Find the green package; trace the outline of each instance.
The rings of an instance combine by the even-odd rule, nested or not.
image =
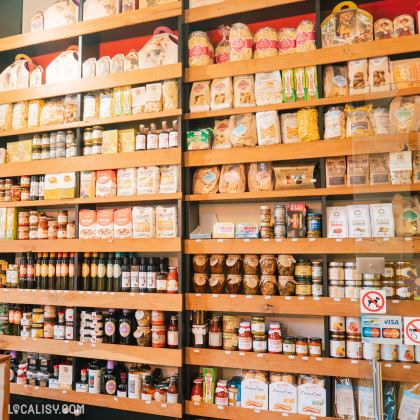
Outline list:
[[[210,149],[212,141],[213,135],[213,130],[209,128],[195,131],[191,131],[187,133],[187,150],[199,150]]]
[[[288,70],[283,70],[282,73],[283,98],[284,103],[285,102],[291,102],[296,100],[295,92],[294,79],[294,72],[293,68]]]

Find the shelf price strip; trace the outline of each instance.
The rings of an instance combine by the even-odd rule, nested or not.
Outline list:
[[[420,345],[420,318],[406,317],[404,317],[404,326],[405,328],[404,341],[406,345]]]
[[[365,291],[361,290],[361,312],[365,313],[386,314],[386,300],[385,291],[379,290],[373,290]]]

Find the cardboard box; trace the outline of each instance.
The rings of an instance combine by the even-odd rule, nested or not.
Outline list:
[[[102,154],[109,154],[118,153],[118,130],[108,130],[103,132],[102,145]]]
[[[121,153],[130,152],[134,152],[135,150],[135,140],[136,134],[134,129],[127,129],[125,130],[120,130],[119,133],[119,152]]]
[[[213,230],[213,238],[229,238],[233,239],[235,236],[235,228],[233,223],[223,223],[219,222],[214,225]]]
[[[69,173],[62,173],[60,177],[60,183],[59,198],[62,199],[68,199],[75,198],[76,192],[76,176],[75,172],[71,172]]]
[[[95,197],[96,175],[96,171],[83,171],[85,172],[81,172],[80,181],[80,198],[91,198]]]
[[[79,210],[79,239],[95,239],[96,235],[97,214],[96,210]]]
[[[215,368],[208,368],[204,367],[203,370],[203,402],[213,404],[215,403],[215,390],[217,379],[217,373]]]
[[[59,199],[60,197],[60,182],[61,174],[46,174],[45,177],[45,181],[44,200],[48,200]]]
[[[19,141],[19,160],[22,161],[31,161],[32,159],[32,140],[22,140],[24,141]]]
[[[116,196],[117,186],[117,175],[115,170],[101,170],[96,172],[96,197],[107,197]]]
[[[16,240],[17,238],[17,228],[18,212],[18,208],[7,208],[7,212],[6,239],[9,240]]]
[[[19,142],[9,142],[11,143],[7,143],[7,157],[6,159],[8,163],[15,162],[19,161]]]

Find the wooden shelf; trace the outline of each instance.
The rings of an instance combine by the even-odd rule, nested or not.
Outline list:
[[[283,5],[301,2],[306,0],[261,0],[257,2],[253,1],[235,0],[225,0],[223,2],[185,10],[185,23],[191,23],[220,17],[263,9]]]
[[[401,54],[418,51],[418,47],[420,35],[413,35],[405,37],[359,43],[320,49],[304,52],[286,55],[280,55],[259,59],[255,59],[189,68],[185,69],[185,82],[190,82],[220,78],[237,75],[243,75],[302,67],[328,64],[353,60],[382,56],[388,56],[396,54]]]
[[[28,33],[2,38],[0,44],[0,52],[24,48],[29,46],[52,42],[65,39],[69,39],[84,35],[117,29],[127,26],[137,25],[142,23],[166,19],[182,15],[182,1],[174,1],[174,2],[159,6],[134,11],[116,15],[58,27],[37,32]]]
[[[102,170],[144,166],[179,165],[182,161],[182,153],[181,148],[169,148],[171,149],[150,150],[126,153],[106,154],[68,158],[42,160],[26,162],[20,162],[0,164],[0,178],[28,175],[69,172]]]
[[[27,100],[60,96],[106,89],[116,87],[154,82],[170,79],[182,77],[182,63],[175,64],[151,68],[118,73],[109,75],[85,78],[64,82],[52,84],[0,92],[0,104],[14,103]]]
[[[282,417],[282,413],[275,411],[262,410],[228,406],[218,406],[214,404],[208,404],[189,401],[185,401],[185,414],[201,417],[208,417],[220,419],[235,420],[277,420]],[[287,419],[290,420],[339,420],[331,417],[324,417],[316,416],[287,413]]]
[[[82,205],[87,204],[96,204],[100,205],[107,204],[112,204],[144,202],[164,202],[178,200],[182,199],[183,195],[182,193],[173,193],[169,194],[150,194],[127,196],[105,197],[82,198],[70,199],[25,201],[13,202],[0,202],[0,208],[9,208],[18,207],[22,208],[47,207],[70,207],[78,204]]]
[[[416,363],[399,363],[381,362],[383,379],[385,380],[403,382],[412,382],[414,378],[420,377],[420,364]]]
[[[361,240],[352,238],[344,239],[322,238],[313,239],[303,238],[301,239],[281,238],[279,239],[218,239],[184,240],[186,254],[236,253],[243,254],[253,253],[264,254],[286,253],[297,254],[403,254],[420,253],[420,238],[364,238]]]
[[[230,149],[218,149],[200,150],[184,152],[184,166],[188,167],[192,167],[212,165],[220,165],[232,163],[244,163],[270,161],[279,161],[309,159],[314,159],[324,157],[342,156],[360,154],[382,153],[386,152],[403,151],[405,144],[411,150],[416,150],[420,149],[420,133],[411,133],[409,134],[394,134],[377,136],[361,137],[356,137],[349,139],[326,140],[301,143],[282,144],[262,146],[246,147]]]
[[[22,385],[15,383],[10,383],[10,390],[11,394],[61,401],[77,404],[81,404],[130,411],[157,415],[178,418],[182,418],[182,404],[176,404],[162,403],[154,401],[148,402],[142,400],[111,396],[99,394],[85,393],[73,391],[68,391],[28,385]]]
[[[175,117],[182,115],[182,109],[178,109],[173,111],[165,111],[149,113],[145,113],[121,117],[94,119],[70,123],[53,125],[47,125],[23,129],[0,132],[0,137],[7,137],[27,134],[40,133],[63,130],[68,130],[78,128],[89,127],[97,125],[101,125],[102,126],[107,125],[141,121]]]
[[[302,297],[266,296],[256,295],[254,296],[204,293],[204,294],[187,293],[185,296],[185,310],[201,310],[219,312],[250,313],[300,315],[305,313],[309,313],[313,316],[360,316],[360,301],[356,299],[321,297],[317,298],[311,297]],[[418,316],[420,309],[420,301],[389,300],[387,302],[387,314],[399,316]]]
[[[102,308],[130,309],[143,310],[160,310],[178,312],[182,312],[183,294],[162,294],[148,293],[144,294],[136,293],[81,291],[68,290],[64,291],[58,290],[14,289],[0,288],[0,301],[9,303],[30,304],[65,306],[85,307],[89,307],[93,308],[98,307],[98,298]]]
[[[178,367],[182,367],[182,350],[161,348],[144,347],[140,347],[136,345],[122,345],[99,343],[88,343],[76,341],[47,339],[43,338],[29,338],[17,336],[8,336],[4,335],[0,337],[0,349],[30,352],[36,347],[37,352],[73,357],[90,358],[94,355],[97,359],[133,362]]]
[[[146,252],[150,253],[157,252],[181,252],[182,248],[181,243],[181,238],[158,238],[136,239],[126,238],[128,239],[115,239],[111,241],[99,239],[68,239],[46,240],[24,240],[0,241],[0,246],[6,249],[2,249],[1,253],[32,252],[91,252],[93,249],[96,252]]]

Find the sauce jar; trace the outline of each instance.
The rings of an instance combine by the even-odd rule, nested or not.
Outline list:
[[[265,333],[265,318],[263,317],[254,316],[252,317],[251,318],[251,331],[253,336],[260,335],[264,335]]]
[[[286,209],[285,205],[279,204],[278,204],[274,206],[274,218],[275,222],[284,223],[286,223]]]
[[[20,211],[18,217],[18,226],[29,226],[30,222],[29,224],[30,213],[26,211]]]
[[[381,289],[385,291],[387,300],[388,299],[393,299],[395,296],[396,298],[396,291],[395,282],[393,281],[381,281]]]
[[[398,345],[398,360],[399,362],[410,363],[414,363],[415,359],[415,354],[414,345],[405,345],[402,344]]]
[[[40,216],[38,222],[38,233],[37,238],[40,239],[48,239],[48,224],[47,217],[45,216]]]
[[[224,331],[223,336],[223,349],[225,350],[234,351],[232,350],[237,350],[238,344],[238,334],[236,333],[225,333]]]
[[[93,140],[98,139],[102,139],[103,137],[103,132],[104,128],[101,126],[94,126],[93,129],[92,134],[92,138]]]
[[[363,345],[361,339],[361,335],[350,335],[352,336],[347,335],[346,346],[346,348],[347,358],[356,360],[361,359],[362,359],[363,355]]]
[[[222,328],[220,318],[220,316],[216,315],[212,317],[211,324],[209,330],[209,348],[214,349],[222,349]]]
[[[360,297],[360,292],[362,289],[362,281],[346,281],[345,284],[345,298],[352,298],[359,299]]]
[[[330,337],[330,357],[335,358],[345,358],[346,356],[346,347],[345,334],[343,333],[332,333]]]
[[[245,275],[243,279],[243,285],[244,293],[247,295],[257,295],[258,291],[259,281],[259,277],[256,275]]]
[[[257,255],[245,255],[243,259],[243,265],[244,271],[246,275],[256,275],[258,272],[258,267],[259,263]]]
[[[18,232],[17,239],[20,240],[29,240],[29,233],[30,229],[29,226],[19,226],[18,228]]]
[[[352,335],[360,335],[361,333],[361,321],[360,317],[347,317],[345,318],[346,326],[346,332],[347,336]]]
[[[275,275],[276,271],[277,264],[276,263],[276,259],[274,255],[261,255],[259,262],[262,276],[263,275]]]
[[[298,259],[297,261],[296,259],[295,270],[295,278],[302,278],[306,279],[312,277],[312,267],[311,260],[309,259]]]
[[[386,261],[385,264],[385,268],[384,273],[380,275],[381,281],[394,281],[395,279],[395,264],[394,262]]]
[[[296,353],[296,341],[294,337],[288,336],[283,338],[283,354],[288,355],[295,355]]]
[[[321,357],[322,353],[322,339],[317,337],[311,337],[309,340],[309,355],[315,357]]]
[[[229,294],[235,294],[233,295],[240,294],[240,293],[242,289],[242,276],[240,275],[232,274],[228,274],[227,279],[227,287]]]
[[[307,337],[297,337],[296,340],[296,355],[301,356],[308,356],[309,354],[308,341]]]
[[[159,348],[164,348],[166,344],[166,327],[164,326],[152,325],[151,329],[152,335],[152,347]]]
[[[254,335],[252,345],[253,343],[253,352],[258,353],[266,353],[267,351],[267,336],[268,335],[265,334],[261,335]]]
[[[193,264],[194,272],[197,273],[205,273],[208,267],[208,259],[207,255],[199,254],[201,255],[194,255],[193,260]]]
[[[245,352],[249,352],[252,350],[253,346],[252,342],[251,323],[248,321],[244,322],[241,322],[240,325],[238,335],[238,350],[241,351]]]
[[[42,144],[42,138],[40,134],[34,134],[32,142],[33,147],[36,146],[41,146]]]
[[[281,334],[280,323],[278,322],[271,322],[270,325],[268,337],[268,352],[272,354],[281,354],[283,350],[282,345],[282,339]]]
[[[19,186],[13,186],[11,190],[11,201],[21,201],[21,187]]]
[[[216,255],[216,254],[210,256],[210,269],[212,274],[223,274],[225,269],[226,263],[226,259],[225,255]]]
[[[40,146],[34,146],[32,152],[32,160],[34,161],[43,159],[42,158],[42,147]]]
[[[68,211],[66,210],[59,210],[58,213],[58,226],[66,226],[68,222]]]
[[[227,381],[225,380],[219,380],[218,379],[217,384],[215,391],[215,404],[219,406],[228,406],[229,397],[227,385]]]
[[[277,291],[277,280],[275,275],[262,275],[260,279],[260,288],[262,295],[267,296],[272,296],[276,295]]]
[[[57,239],[57,233],[58,229],[57,222],[55,221],[48,221],[48,239]]]
[[[271,220],[271,210],[269,206],[261,206],[261,223],[267,223],[269,224]]]
[[[206,348],[207,346],[207,327],[206,323],[201,325],[192,325],[192,341],[193,347],[198,348]]]
[[[67,230],[66,226],[58,226],[57,234],[57,238],[60,239],[67,239]]]
[[[344,277],[345,281],[358,281],[362,280],[362,275],[356,273],[356,262],[346,262],[344,265]]]
[[[159,402],[164,403],[166,402],[167,398],[166,384],[162,383],[159,383],[155,385],[154,396],[154,400]]]
[[[260,237],[263,238],[270,238],[271,236],[271,227],[270,223],[261,223],[260,228]]]
[[[295,290],[295,295],[298,296],[311,296],[312,294],[312,283],[310,278],[298,278]]]
[[[193,385],[191,393],[191,399],[193,402],[202,403],[203,401],[203,378],[198,378],[193,380]]]
[[[66,233],[67,239],[75,239],[75,221],[73,220],[69,221],[68,222],[66,228]]]
[[[225,274],[212,274],[210,278],[209,285],[210,283],[211,292],[214,294],[218,294],[223,293],[225,288],[226,283],[226,279],[224,275]]]
[[[328,265],[328,278],[329,280],[342,281],[344,280],[344,264],[341,262],[330,262]]]
[[[345,333],[346,324],[345,317],[339,316],[330,316],[329,319],[329,331],[335,333]]]
[[[161,310],[152,310],[151,315],[151,324],[157,326],[164,326],[165,324],[165,312]]]
[[[93,129],[91,128],[86,128],[84,131],[83,135],[83,139],[84,141],[88,140],[92,141],[93,139],[92,137],[93,133]]]
[[[242,266],[242,260],[240,255],[228,255],[226,262],[227,270],[228,270],[228,274],[241,274]]]
[[[306,218],[307,222],[307,232],[306,237],[309,238],[321,238],[322,234],[321,228],[322,220],[322,216],[321,214],[313,213],[309,213]]]
[[[380,357],[380,344],[372,343],[363,343],[363,359],[371,361],[374,357]]]
[[[30,188],[22,187],[21,190],[21,201],[30,201]]]
[[[20,181],[20,186],[24,188],[30,188],[30,176],[21,176]]]
[[[13,180],[9,178],[8,177],[5,181],[5,190],[10,190],[13,186]]]
[[[223,315],[223,332],[230,333],[237,333],[238,330],[240,325],[238,316],[227,315]]]
[[[194,273],[193,282],[193,286],[195,293],[205,293],[207,289],[208,283],[208,278],[207,274],[203,273]]]

